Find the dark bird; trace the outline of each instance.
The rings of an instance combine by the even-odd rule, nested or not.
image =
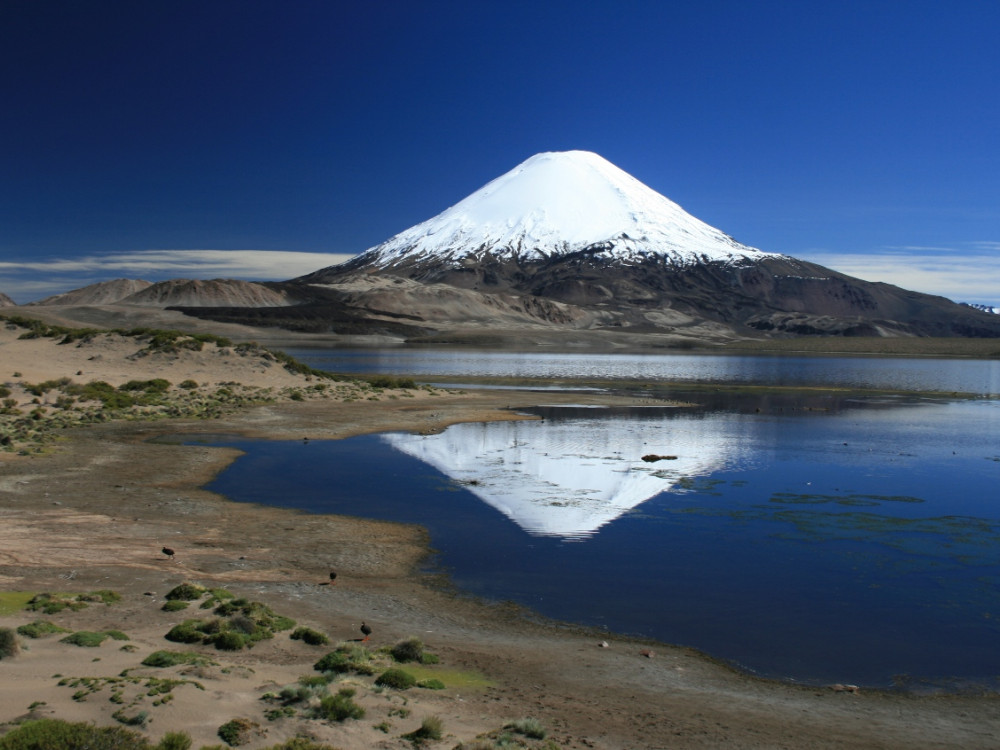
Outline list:
[[[167,547],[163,547],[161,551],[165,555],[171,559],[174,559],[175,551],[171,548]]]
[[[330,581],[331,585],[335,585],[337,577],[337,573],[336,572],[331,570],[329,576]]]
[[[364,622],[361,623],[360,630],[364,636],[361,642],[368,641],[372,632],[372,628]]]

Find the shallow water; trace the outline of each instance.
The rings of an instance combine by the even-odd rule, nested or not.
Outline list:
[[[1000,396],[1000,360],[807,356],[761,356],[686,354],[519,353],[454,349],[322,349],[290,348],[285,351],[297,359],[319,369],[348,374],[406,374],[427,380],[433,376],[460,376],[611,380],[643,380],[678,383],[715,383],[860,388],[972,394],[984,396]]]
[[[423,524],[429,529],[439,564],[463,591],[496,600],[514,600],[552,617],[695,647],[759,674],[809,683],[845,682],[881,686],[998,686],[1000,671],[1000,516],[995,489],[1000,479],[1000,401],[889,400],[840,402],[825,411],[756,412],[743,402],[738,408],[593,409],[542,407],[542,421],[455,425],[439,435],[386,434],[307,444],[242,441],[233,444],[248,452],[209,487],[234,499]],[[666,457],[653,462],[641,459],[650,453]]]

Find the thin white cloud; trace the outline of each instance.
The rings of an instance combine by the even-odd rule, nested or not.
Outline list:
[[[177,278],[194,278],[198,279],[227,278],[256,281],[286,280],[346,261],[354,256],[345,254],[255,250],[150,250],[78,257],[22,261],[0,261],[0,291],[22,304],[98,282],[123,277],[158,281]]]
[[[818,251],[803,253],[801,257],[855,277],[869,281],[889,283],[906,289],[943,296],[954,301],[995,305],[1000,304],[1000,242],[978,242],[967,248],[907,246],[882,248],[872,253],[834,253]]]

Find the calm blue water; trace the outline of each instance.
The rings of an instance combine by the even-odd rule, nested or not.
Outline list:
[[[988,396],[1000,396],[1000,360],[964,360],[901,358],[806,356],[745,356],[690,354],[597,354],[496,352],[444,349],[322,349],[288,348],[287,353],[315,368],[346,374],[406,374],[426,380],[435,375],[614,380],[631,379],[684,383],[742,383],[820,386],[967,393]]]
[[[234,499],[423,524],[456,586],[476,596],[520,602],[547,616],[695,647],[761,675],[812,683],[847,682],[875,686],[1000,687],[1000,442],[1000,401],[895,400],[842,402],[822,413],[719,408],[614,410],[541,408],[544,421],[457,425],[436,436],[391,434],[306,443],[232,442],[247,453],[209,487]],[[673,456],[655,463],[641,460],[647,453]]]

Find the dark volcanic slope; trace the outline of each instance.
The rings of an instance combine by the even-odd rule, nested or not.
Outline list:
[[[363,256],[349,263],[321,270],[297,280],[300,284],[332,287],[372,275],[398,276],[429,284],[445,284],[486,294],[515,293],[605,313],[605,326],[649,326],[656,313],[668,311],[721,323],[738,331],[768,334],[889,335],[1000,337],[1000,318],[936,296],[907,291],[891,285],[863,281],[808,262],[778,255],[740,263],[713,262],[679,265],[653,254],[639,261],[610,263],[597,255],[599,247],[592,252],[583,251],[541,260],[500,259],[490,256],[456,266],[422,258],[395,264],[389,269],[369,268]]]

